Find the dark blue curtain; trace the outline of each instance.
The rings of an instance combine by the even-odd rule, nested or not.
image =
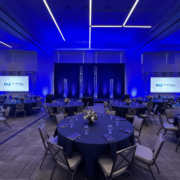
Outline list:
[[[124,93],[124,70],[125,64],[114,64],[116,63],[110,64],[104,64],[100,63],[92,64],[85,64],[77,63],[79,64],[72,63],[74,64],[66,63],[55,63],[54,66],[54,94],[55,98],[63,98],[63,79],[66,78],[67,80],[67,97],[72,98],[79,98],[79,88],[80,76],[79,78],[80,66],[84,67],[83,68],[83,95],[84,97],[91,96],[89,97],[94,97],[94,66],[97,66],[97,90],[98,98],[110,98],[110,79],[114,79],[114,90],[113,92],[114,98],[121,98]]]

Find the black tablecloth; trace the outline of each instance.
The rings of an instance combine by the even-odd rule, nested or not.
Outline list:
[[[46,102],[47,106],[52,106],[54,110],[55,114],[57,111],[57,106],[64,107],[65,107],[65,112],[69,114],[67,115],[70,116],[74,115],[74,112],[77,112],[77,107],[80,106],[84,105],[84,103],[80,102],[70,102],[69,105],[66,105],[65,102],[57,102],[55,103],[47,103]]]
[[[94,101],[93,97],[83,97],[82,99],[82,103],[83,101],[86,107],[87,106],[87,102],[89,102],[89,106],[94,106]]]
[[[114,111],[116,111],[116,115],[121,117],[125,118],[128,111],[128,108],[135,108],[137,109],[136,114],[137,115],[141,114],[139,113],[144,113],[144,108],[147,106],[140,104],[137,105],[137,103],[132,103],[129,105],[128,105],[124,102],[113,102],[109,104],[112,105]]]
[[[24,103],[24,107],[26,112],[26,116],[28,116],[32,114],[32,107],[35,107],[37,102],[38,102],[37,100],[31,101],[33,100],[25,100]],[[8,106],[11,107],[10,114],[9,114],[10,116],[15,115],[16,108],[16,104],[19,103],[21,103],[21,100],[17,100],[14,102],[15,101],[11,102],[12,101],[8,102],[4,102],[3,107],[5,110]],[[18,112],[18,114],[20,114],[24,115],[24,113],[22,112]]]
[[[90,125],[89,126],[89,133],[88,135],[84,135],[84,125],[85,125],[87,121],[83,119],[83,115],[84,114],[78,115],[78,120],[73,122],[75,123],[73,128],[57,128],[54,135],[58,135],[58,145],[62,146],[64,149],[68,157],[71,158],[74,151],[79,150],[85,162],[87,177],[90,178],[94,176],[94,163],[101,154],[102,152],[107,151],[111,153],[112,160],[115,157],[116,151],[129,147],[129,143],[135,144],[134,132],[132,124],[128,121],[120,121],[120,126],[117,127],[115,124],[115,119],[120,117],[114,116],[113,115],[113,120],[110,120],[110,116],[109,115],[105,116],[101,116],[94,124]],[[113,131],[112,135],[115,139],[113,141],[107,142],[101,134],[108,133],[108,124],[112,124],[113,126]],[[75,132],[80,133],[81,137],[76,139],[73,141],[66,137],[70,135]],[[118,127],[123,127],[127,128],[133,132],[130,134],[125,133],[118,130],[120,128]],[[70,119],[64,119],[58,124],[64,124],[69,123]]]
[[[160,100],[153,100],[152,103],[153,101],[153,106],[154,108],[157,103],[158,106],[156,112],[157,115],[157,112],[161,113],[161,107],[162,107],[164,102],[166,101],[162,100],[158,101]],[[137,101],[142,104],[144,102],[148,103],[146,102],[150,101],[148,99],[142,100],[143,99]]]

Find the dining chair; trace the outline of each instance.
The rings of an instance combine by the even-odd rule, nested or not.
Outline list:
[[[119,176],[124,173],[128,173],[130,176],[130,180],[131,178],[130,167],[133,161],[134,156],[136,149],[136,145],[132,146],[122,150],[116,152],[116,157],[112,161],[110,153],[106,154],[108,153],[101,154],[99,158],[98,159],[98,163],[104,175],[106,180],[111,180],[118,176]]]
[[[113,101],[114,100],[109,100],[109,103],[112,103]]]
[[[39,100],[37,103],[36,101],[36,106],[31,108],[35,111],[35,112],[37,116],[37,112],[41,110],[42,104],[41,100],[40,102]]]
[[[113,111],[113,106],[109,104],[108,109],[109,111]]]
[[[171,109],[165,109],[165,112],[167,120],[169,124],[173,124],[174,118],[174,116]]]
[[[148,124],[146,120],[147,118],[149,120],[152,125],[151,119],[149,117],[152,110],[152,107],[148,108],[148,111],[143,114],[139,114],[139,116],[143,118],[146,123],[146,124],[148,128]]]
[[[0,117],[0,122],[2,122],[3,123],[11,129],[11,128],[8,123],[7,121],[8,119],[11,108],[12,107],[7,107],[6,112],[2,115],[4,116]]]
[[[148,101],[147,104],[147,108],[152,107],[153,107],[153,102],[152,101]]]
[[[163,111],[165,111],[167,107],[167,102],[165,101],[162,106],[161,109],[161,113],[162,115]]]
[[[49,148],[47,142],[48,141],[54,144],[57,144],[58,140],[58,139],[57,135],[56,137],[49,137],[46,126],[45,125],[43,121],[38,128],[40,134],[45,150],[44,156],[40,166],[40,170],[42,166],[45,159],[48,154],[49,156],[48,151],[49,153]]]
[[[19,112],[24,112],[24,116],[26,116],[26,111],[24,105],[24,103],[17,103],[16,106],[15,116],[16,118],[16,114]]]
[[[176,100],[175,99],[172,105],[173,107],[173,105],[177,108],[178,108],[179,100],[177,97]]]
[[[65,107],[61,107],[57,106],[57,114],[59,114],[63,113],[65,118],[66,117],[68,116],[68,113],[65,112]]]
[[[63,113],[61,114],[56,114],[55,116],[56,124],[59,124],[60,121],[64,119],[64,114]]]
[[[70,172],[72,176],[72,180],[74,179],[75,173],[80,164],[82,160],[82,157],[80,153],[78,152],[74,152],[72,157],[71,158],[67,158],[67,157],[63,149],[63,147],[59,146],[55,144],[54,144],[48,140],[47,142],[50,150],[51,155],[55,163],[54,166],[53,171],[51,176],[51,180],[52,180],[54,172],[56,167],[59,166],[64,169]]]
[[[134,160],[136,160],[148,166],[148,169],[147,169],[140,165],[134,162],[134,164],[140,167],[145,170],[149,171],[152,175],[153,179],[155,180],[155,178],[151,169],[151,166],[155,164],[155,165],[157,169],[158,173],[160,173],[160,172],[156,163],[156,160],[159,154],[164,143],[164,136],[162,132],[158,137],[158,138],[155,144],[154,150],[151,150],[150,148],[137,144],[137,146],[134,157]]]
[[[140,140],[139,139],[141,133],[142,127],[142,126],[144,119],[137,116],[134,116],[133,124],[134,130],[134,135],[137,140],[138,140],[139,144],[141,144]]]
[[[177,152],[179,144],[180,144],[180,121],[178,121],[178,141],[176,149],[176,153]]]
[[[112,111],[106,110],[105,113],[111,115],[116,115],[116,111]]]
[[[78,100],[78,102],[82,102],[82,100]]]
[[[89,101],[87,103],[86,109],[88,109]]]
[[[52,106],[47,106],[48,111],[49,115],[49,117],[53,117],[53,120],[56,120],[54,119],[56,114],[54,111],[54,110]],[[48,117],[48,119],[49,119],[49,118]],[[48,120],[47,121],[48,123]]]
[[[109,103],[106,101],[104,101],[103,103],[104,105],[104,109],[106,109],[104,110],[109,109]]]
[[[77,111],[73,113],[76,115],[77,114],[82,114],[84,109],[84,105],[80,106],[77,106]]]
[[[135,108],[128,108],[128,111],[126,115],[126,119],[130,118],[130,119],[134,118],[137,112],[137,109]]]
[[[155,108],[151,111],[150,116],[151,118],[152,116],[157,125],[157,122],[155,118],[155,114],[158,106],[157,104],[153,107]]]
[[[161,126],[161,127],[157,133],[157,136],[161,130],[162,129],[164,129],[164,135],[165,135],[167,131],[173,131],[173,133],[178,131],[178,127],[173,125],[174,124],[164,123],[163,121],[160,113],[158,112],[157,111],[159,119]]]
[[[43,107],[45,112],[45,116],[42,118],[45,119],[43,118],[47,115],[49,114],[46,104],[46,103],[43,103]]]

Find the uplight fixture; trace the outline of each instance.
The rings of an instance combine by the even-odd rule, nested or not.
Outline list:
[[[13,48],[11,46],[1,41],[0,42],[0,43],[10,48]]]
[[[56,21],[50,9],[48,4],[47,4],[46,0],[43,0],[44,3],[52,18],[57,28],[61,35],[63,40],[65,41],[65,39]]]

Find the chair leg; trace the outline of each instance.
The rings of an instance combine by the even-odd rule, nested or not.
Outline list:
[[[164,132],[164,136],[166,134],[167,130],[165,130]]]
[[[130,179],[131,180],[132,178],[131,173],[129,168],[128,172]]]
[[[6,126],[8,126],[11,130],[11,128],[7,122],[5,122]]]
[[[44,156],[43,160],[40,166],[40,170],[41,168],[43,163],[47,155],[48,151],[49,150],[46,150]]]
[[[176,147],[176,153],[180,142],[180,136]]]
[[[157,133],[157,135],[158,135],[162,128],[162,125],[161,127]]]
[[[159,174],[160,174],[160,172],[156,163],[155,161],[155,165]]]
[[[154,180],[155,180],[154,174],[153,173],[150,167],[151,166],[148,166],[151,174],[152,174]]]
[[[148,128],[148,124],[145,117],[144,120],[146,123],[146,124]]]
[[[51,180],[52,180],[55,169],[57,165],[56,163],[55,163],[51,177]]]
[[[137,139],[138,141],[141,146],[141,143],[138,137]]]
[[[157,122],[153,114],[154,121],[156,122],[157,125]]]

